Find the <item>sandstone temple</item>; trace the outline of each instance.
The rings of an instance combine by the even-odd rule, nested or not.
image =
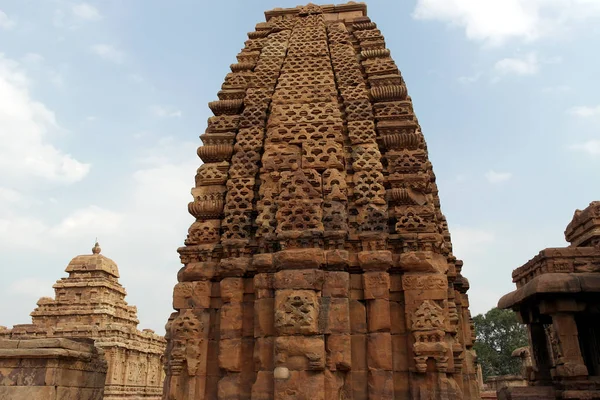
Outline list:
[[[449,229],[443,214],[427,147],[402,76],[377,25],[367,17],[365,4],[350,3],[342,5],[307,6],[266,11],[266,21],[256,25],[224,80],[217,100],[208,104],[213,114],[197,152],[203,163],[198,169],[189,210],[195,219],[179,252],[182,264],[173,296],[174,311],[167,324],[166,376],[163,397],[169,400],[437,399],[479,399],[468,295],[469,283],[461,274],[462,262],[453,257]]]
[[[585,210],[577,210],[565,233],[565,238],[570,243],[570,247],[545,249],[524,265],[513,271],[513,279],[518,289],[501,298],[498,307],[515,309],[523,323],[527,324],[532,351],[532,367],[527,377],[531,386],[518,388],[506,388],[499,398],[510,399],[600,399],[600,201],[591,203]]]
[[[102,350],[108,368],[104,386],[104,400],[157,400],[161,398],[164,373],[161,360],[165,347],[165,339],[148,329],[138,331],[137,308],[125,302],[126,290],[118,283],[119,274],[116,262],[100,254],[101,250],[97,242],[90,255],[80,255],[71,260],[66,269],[69,276],[58,280],[54,286],[55,298],[42,298],[37,302],[38,307],[31,313],[32,324],[15,325],[12,329],[0,329],[0,339],[14,339],[0,344],[0,349],[12,343],[27,343],[27,339],[54,338],[93,339],[91,350],[87,348],[80,350],[81,345],[63,341],[31,342],[38,348],[56,347],[72,356],[73,350],[93,354],[95,346]],[[102,391],[98,390],[87,397],[63,397],[59,395],[56,399],[102,399]],[[25,355],[38,361],[45,358],[44,354],[34,352]],[[98,370],[84,365],[73,369],[77,371]],[[80,376],[72,373],[67,375],[75,382]],[[32,399],[51,399],[50,395]],[[72,367],[55,367],[58,371]],[[57,386],[46,381],[46,386]],[[0,359],[6,356],[0,350]],[[0,370],[0,378],[4,376]]]

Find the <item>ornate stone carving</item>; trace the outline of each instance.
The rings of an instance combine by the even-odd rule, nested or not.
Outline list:
[[[192,380],[180,375],[186,361],[168,352],[166,395],[182,400],[199,397],[264,399],[395,398],[410,396],[477,400],[473,368],[460,368],[473,345],[467,330],[467,301],[461,298],[460,307],[454,293],[463,296],[469,286],[454,261],[448,228],[440,208],[437,186],[421,130],[403,79],[378,28],[366,15],[366,6],[357,2],[339,5],[307,6],[266,11],[266,22],[257,24],[224,82],[218,101],[210,104],[213,113],[199,153],[208,164],[199,170],[189,210],[196,218],[185,246],[178,250],[184,265],[173,306],[182,314],[189,308],[200,318],[208,317],[198,348],[200,364]],[[236,288],[228,288],[226,279],[236,279]],[[336,284],[332,273],[347,277]]]
[[[279,334],[318,334],[319,305],[318,299],[314,291],[304,290],[282,290],[277,293],[275,301],[275,328]]]

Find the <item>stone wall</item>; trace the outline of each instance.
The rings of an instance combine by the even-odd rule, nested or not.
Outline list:
[[[45,339],[26,339],[22,340],[0,339],[0,399],[53,400],[75,399],[80,400],[99,400],[103,399],[107,365],[102,352],[93,345],[93,340]]]

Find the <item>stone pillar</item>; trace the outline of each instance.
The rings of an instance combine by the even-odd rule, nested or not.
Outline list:
[[[540,302],[540,313],[550,315],[552,319],[552,325],[548,332],[550,337],[550,341],[553,346],[555,359],[554,360],[556,375],[563,378],[576,377],[586,377],[588,374],[587,368],[584,363],[579,344],[578,331],[574,317],[574,313],[582,310],[583,306],[579,304],[574,300],[556,300],[552,301],[547,300]]]
[[[273,360],[274,328],[273,317],[274,319],[274,306],[273,277],[272,273],[262,272],[255,275],[253,279],[255,300],[254,305],[254,366],[257,377],[252,387],[252,400],[269,400],[273,398],[273,374],[274,364]],[[271,259],[271,254],[266,255],[255,255],[255,263],[262,256],[266,256]]]
[[[390,288],[390,277],[387,271],[366,271],[363,275],[364,296],[367,308],[367,363],[369,371],[368,384],[369,400],[393,398],[394,394],[392,354],[391,324],[389,298]]]
[[[556,372],[559,377],[584,377],[588,375],[587,367],[585,366],[579,345],[578,334],[577,328],[573,314],[569,313],[557,313],[552,315],[553,329],[557,336],[560,353],[556,366]]]
[[[456,398],[449,394],[450,389],[456,392],[456,388],[449,388],[450,383],[446,376],[449,361],[452,353],[445,339],[447,314],[444,308],[447,298],[447,279],[445,275],[437,274],[405,274],[402,279],[406,302],[406,320],[407,328],[411,333],[411,349],[410,354],[411,372],[411,395],[412,399],[429,398],[433,399]]]
[[[325,399],[339,398],[344,396],[349,397],[351,392],[350,370],[352,366],[351,334],[350,289],[350,274],[345,271],[326,271],[322,294],[322,300],[327,310],[327,318],[325,327],[326,355],[325,386]]]
[[[409,342],[407,327],[405,307],[405,296],[402,287],[402,276],[399,274],[390,274],[390,307],[392,343],[393,357],[392,357],[394,376],[394,398],[398,399],[409,398],[410,394],[409,361],[410,354],[408,342]]]
[[[325,346],[323,332],[324,325],[333,328],[334,333],[338,328],[334,324],[341,325],[343,330],[344,319],[344,308],[335,303],[333,313],[330,302],[323,301],[321,295],[323,284],[323,271],[316,269],[303,270],[294,269],[278,271],[274,276],[275,301],[274,324],[275,329],[274,348],[274,400],[291,400],[308,396],[316,400],[324,400],[325,384],[324,376],[325,362]],[[312,251],[305,253],[301,250],[293,250],[296,256],[307,256],[307,261],[311,259]],[[330,322],[334,322],[333,326],[328,326]]]
[[[180,310],[170,325],[170,334],[172,342],[171,356],[168,367],[170,371],[166,394],[175,398],[200,400],[205,399],[207,376],[207,367],[209,355],[209,329],[211,317],[209,309],[211,299],[212,283],[206,279],[192,282],[179,282],[174,289],[173,306]]]
[[[352,273],[350,276],[350,317],[351,339],[351,372],[352,400],[368,400],[368,378],[367,355],[367,313],[364,299],[363,280],[361,274]]]
[[[218,384],[218,400],[236,400],[241,399],[241,375],[243,359],[242,352],[243,304],[244,287],[243,278],[239,277],[228,277],[222,279],[220,283],[220,295],[222,302],[220,316],[220,339],[218,343],[218,363],[220,368],[224,373]]]

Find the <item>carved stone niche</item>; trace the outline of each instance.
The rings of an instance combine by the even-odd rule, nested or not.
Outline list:
[[[328,169],[322,174],[323,182],[323,192],[324,200],[333,201],[339,201],[337,202],[347,201],[347,189],[346,174],[343,172],[336,169]]]
[[[202,165],[198,168],[195,181],[197,187],[203,186],[218,185],[225,185],[227,181],[227,176],[230,164],[228,161],[223,161],[218,163],[207,163]]]
[[[416,365],[416,370],[421,373],[425,373],[427,369],[427,360],[432,357],[436,363],[436,367],[439,372],[446,372],[448,367],[448,345],[445,341],[445,320],[444,311],[442,307],[432,300],[424,300],[414,313],[411,327],[415,340],[413,347],[414,357]]]
[[[278,335],[314,335],[319,333],[319,298],[314,290],[281,290],[276,293],[275,300],[275,328]]]
[[[220,238],[220,230],[221,220],[198,220],[189,227],[188,235],[185,241],[185,245],[205,245],[218,243]]]

